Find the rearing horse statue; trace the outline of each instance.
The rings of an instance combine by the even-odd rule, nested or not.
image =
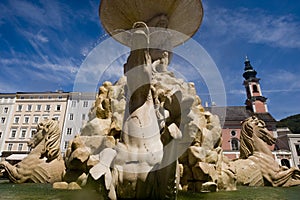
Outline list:
[[[32,150],[27,157],[15,165],[12,165],[6,161],[0,162],[0,168],[3,175],[10,179],[11,182],[16,183],[34,182],[35,183],[52,183],[56,182],[61,181],[65,171],[65,167],[64,162],[61,155],[60,148],[60,143],[61,131],[59,130],[58,121],[47,119],[38,124],[37,131],[33,138],[28,142],[28,146],[32,148]]]
[[[267,129],[265,123],[261,120],[254,116],[248,118],[242,122],[241,139],[240,137],[241,144],[240,155],[240,159],[229,164],[234,166],[236,171],[238,184],[254,186],[270,186],[277,187],[281,186],[286,187],[297,185],[300,185],[300,173],[299,169],[293,167],[289,169],[281,166],[276,162],[272,153],[268,146],[274,144],[275,140],[272,135]]]

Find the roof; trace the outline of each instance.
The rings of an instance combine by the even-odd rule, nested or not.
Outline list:
[[[15,93],[0,93],[0,96],[11,96],[13,97],[17,94]]]
[[[207,107],[204,109],[211,112],[211,113],[219,116],[221,122],[223,122],[225,119],[225,122],[231,121],[235,121],[240,122],[251,116],[255,115],[256,116],[260,119],[267,123],[275,123],[277,122],[271,114],[267,112],[268,113],[254,113],[251,111],[246,109],[246,106],[228,106],[226,107]]]
[[[16,95],[20,94],[25,95],[40,94],[69,94],[69,92],[65,92],[61,90],[57,90],[59,91],[50,91],[36,92],[16,92]]]
[[[69,95],[69,100],[94,100],[95,102],[96,96],[96,92],[70,92]]]

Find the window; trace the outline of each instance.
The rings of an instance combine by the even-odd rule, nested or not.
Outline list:
[[[36,131],[35,129],[32,129],[30,135],[31,138],[35,135]]]
[[[11,138],[15,138],[16,134],[16,130],[12,130],[11,133]]]
[[[21,131],[21,138],[25,138],[26,134],[26,129],[25,129]]]
[[[234,150],[239,150],[239,142],[237,138],[233,138],[232,140],[231,138],[231,149]]]
[[[62,96],[59,96],[58,99],[62,99]]]
[[[19,144],[18,147],[18,151],[22,151],[23,145],[24,144]]]
[[[86,116],[85,114],[82,114],[82,120],[85,120]]]
[[[14,119],[14,123],[17,124],[19,123],[19,120],[20,118],[16,116]]]
[[[60,111],[61,109],[61,105],[57,105],[56,107],[56,111]]]
[[[300,156],[300,144],[295,144],[297,155],[298,156]]]
[[[30,117],[26,116],[24,118],[24,123],[27,123],[25,124],[29,123],[29,118]]]
[[[71,135],[72,133],[72,128],[67,128],[67,135]]]
[[[4,113],[8,113],[8,107],[5,107],[4,109]]]
[[[0,132],[0,140],[2,137],[2,132]]]
[[[59,117],[61,117],[59,115],[56,115],[52,117],[57,121],[59,121]]]
[[[231,131],[231,135],[232,137],[236,136],[236,131],[234,130]]]
[[[8,151],[12,151],[13,144],[8,144]]]
[[[18,105],[18,110],[16,111],[22,111],[22,107],[24,107],[22,105]]]
[[[71,112],[69,115],[69,120],[73,120],[73,114]]]
[[[67,149],[69,144],[69,141],[65,141],[64,144],[64,149]]]
[[[50,107],[52,107],[50,105],[46,105],[46,111],[50,111]]]
[[[34,123],[38,123],[39,119],[38,115],[37,117],[36,115],[34,118]]]
[[[43,119],[46,120],[44,119],[49,119],[49,115],[43,115]]]
[[[83,107],[88,107],[88,101],[84,101],[83,103]]]
[[[74,99],[71,104],[72,107],[76,107],[76,101]]]
[[[1,123],[4,124],[5,123],[5,119],[7,118],[3,117],[1,119]]]
[[[253,85],[252,89],[253,87],[253,92],[258,92],[258,89],[257,85]]]
[[[36,111],[41,111],[41,105],[37,105],[36,107]]]
[[[29,104],[28,106],[27,104],[27,111],[31,111],[32,107],[33,106]]]

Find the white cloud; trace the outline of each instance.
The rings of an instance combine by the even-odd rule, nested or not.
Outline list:
[[[44,36],[40,33],[39,32],[36,36],[36,39],[41,42],[43,43],[47,43],[49,40],[48,38]]]
[[[14,79],[15,80],[31,79],[51,80],[53,82],[64,82],[68,81],[73,80],[76,72],[77,72],[77,68],[73,64],[73,63],[67,60],[60,59],[59,64],[48,62],[44,62],[37,58],[32,60],[24,59],[23,55],[18,54],[16,58],[12,59],[0,59],[0,65],[2,66],[2,70],[6,72],[10,78],[8,80]]]
[[[13,92],[17,91],[23,88],[23,90],[35,90],[38,88],[43,88],[43,85],[53,86],[61,83],[69,87],[73,84],[75,76],[82,61],[81,50],[87,54],[89,49],[83,49],[93,43],[92,40],[97,40],[90,37],[86,30],[75,32],[81,24],[95,22],[97,17],[97,13],[91,13],[89,9],[90,4],[84,4],[88,6],[74,11],[68,3],[63,3],[55,0],[51,1],[31,1],[11,0],[5,5],[0,1],[0,24],[1,28],[6,28],[7,24],[11,29],[10,31],[19,37],[14,37],[23,42],[17,43],[9,38],[1,38],[2,42],[7,44],[8,50],[1,55],[0,60],[1,71],[0,74],[0,79],[5,81],[14,86],[7,89]],[[8,92],[2,87],[5,85],[1,85],[1,91]],[[32,80],[36,80],[38,84],[32,84]],[[13,80],[18,80],[18,82],[13,82]],[[89,16],[95,16],[95,19]]]
[[[11,85],[13,84],[6,82],[8,81],[1,81],[0,79],[0,92],[3,93],[11,93],[16,91],[20,91],[19,87],[17,86],[19,85]]]
[[[70,9],[66,6],[56,1],[51,1],[31,2],[20,0],[11,0],[7,6],[6,13],[11,16],[7,17],[6,16],[6,20],[13,20],[18,21],[19,18],[23,20],[30,25],[39,27],[43,26],[47,26],[55,28],[62,28],[64,23],[68,22],[69,17],[68,17],[67,13],[70,13]]]
[[[300,78],[299,80],[300,73],[298,72],[293,72],[286,70],[280,69],[268,74],[266,78],[263,80],[268,81],[268,82],[274,89],[268,91],[271,92],[290,92],[299,91],[300,89]]]
[[[249,43],[253,43],[266,44],[271,46],[293,48],[300,48],[300,21],[297,21],[293,15],[288,15],[278,16],[271,14],[267,13],[263,10],[257,9],[240,8],[233,10],[222,8],[218,8],[213,10],[207,9],[206,15],[202,26],[206,26],[209,31],[206,35],[223,37],[227,39],[235,40],[240,37],[246,39]]]
[[[230,90],[226,93],[233,95],[231,94],[240,95],[245,95],[246,94],[245,90],[241,89],[233,89],[231,90]]]

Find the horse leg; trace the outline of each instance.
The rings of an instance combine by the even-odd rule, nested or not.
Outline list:
[[[273,186],[278,187],[276,186],[290,187],[288,186],[298,185],[300,184],[300,180],[293,179],[293,175],[295,174],[295,169],[291,168],[293,169],[290,169],[278,172],[273,172],[276,174],[272,176],[273,182]]]
[[[3,161],[1,162],[0,163],[0,168],[1,170],[2,168],[1,173],[8,177],[11,182],[16,183],[22,183],[23,181],[21,176],[18,172],[16,167],[12,165],[8,162],[7,161]]]
[[[291,177],[288,180],[283,186],[284,187],[288,187],[293,186],[300,185],[300,173],[299,169],[295,168],[291,168],[290,170],[292,173]]]

